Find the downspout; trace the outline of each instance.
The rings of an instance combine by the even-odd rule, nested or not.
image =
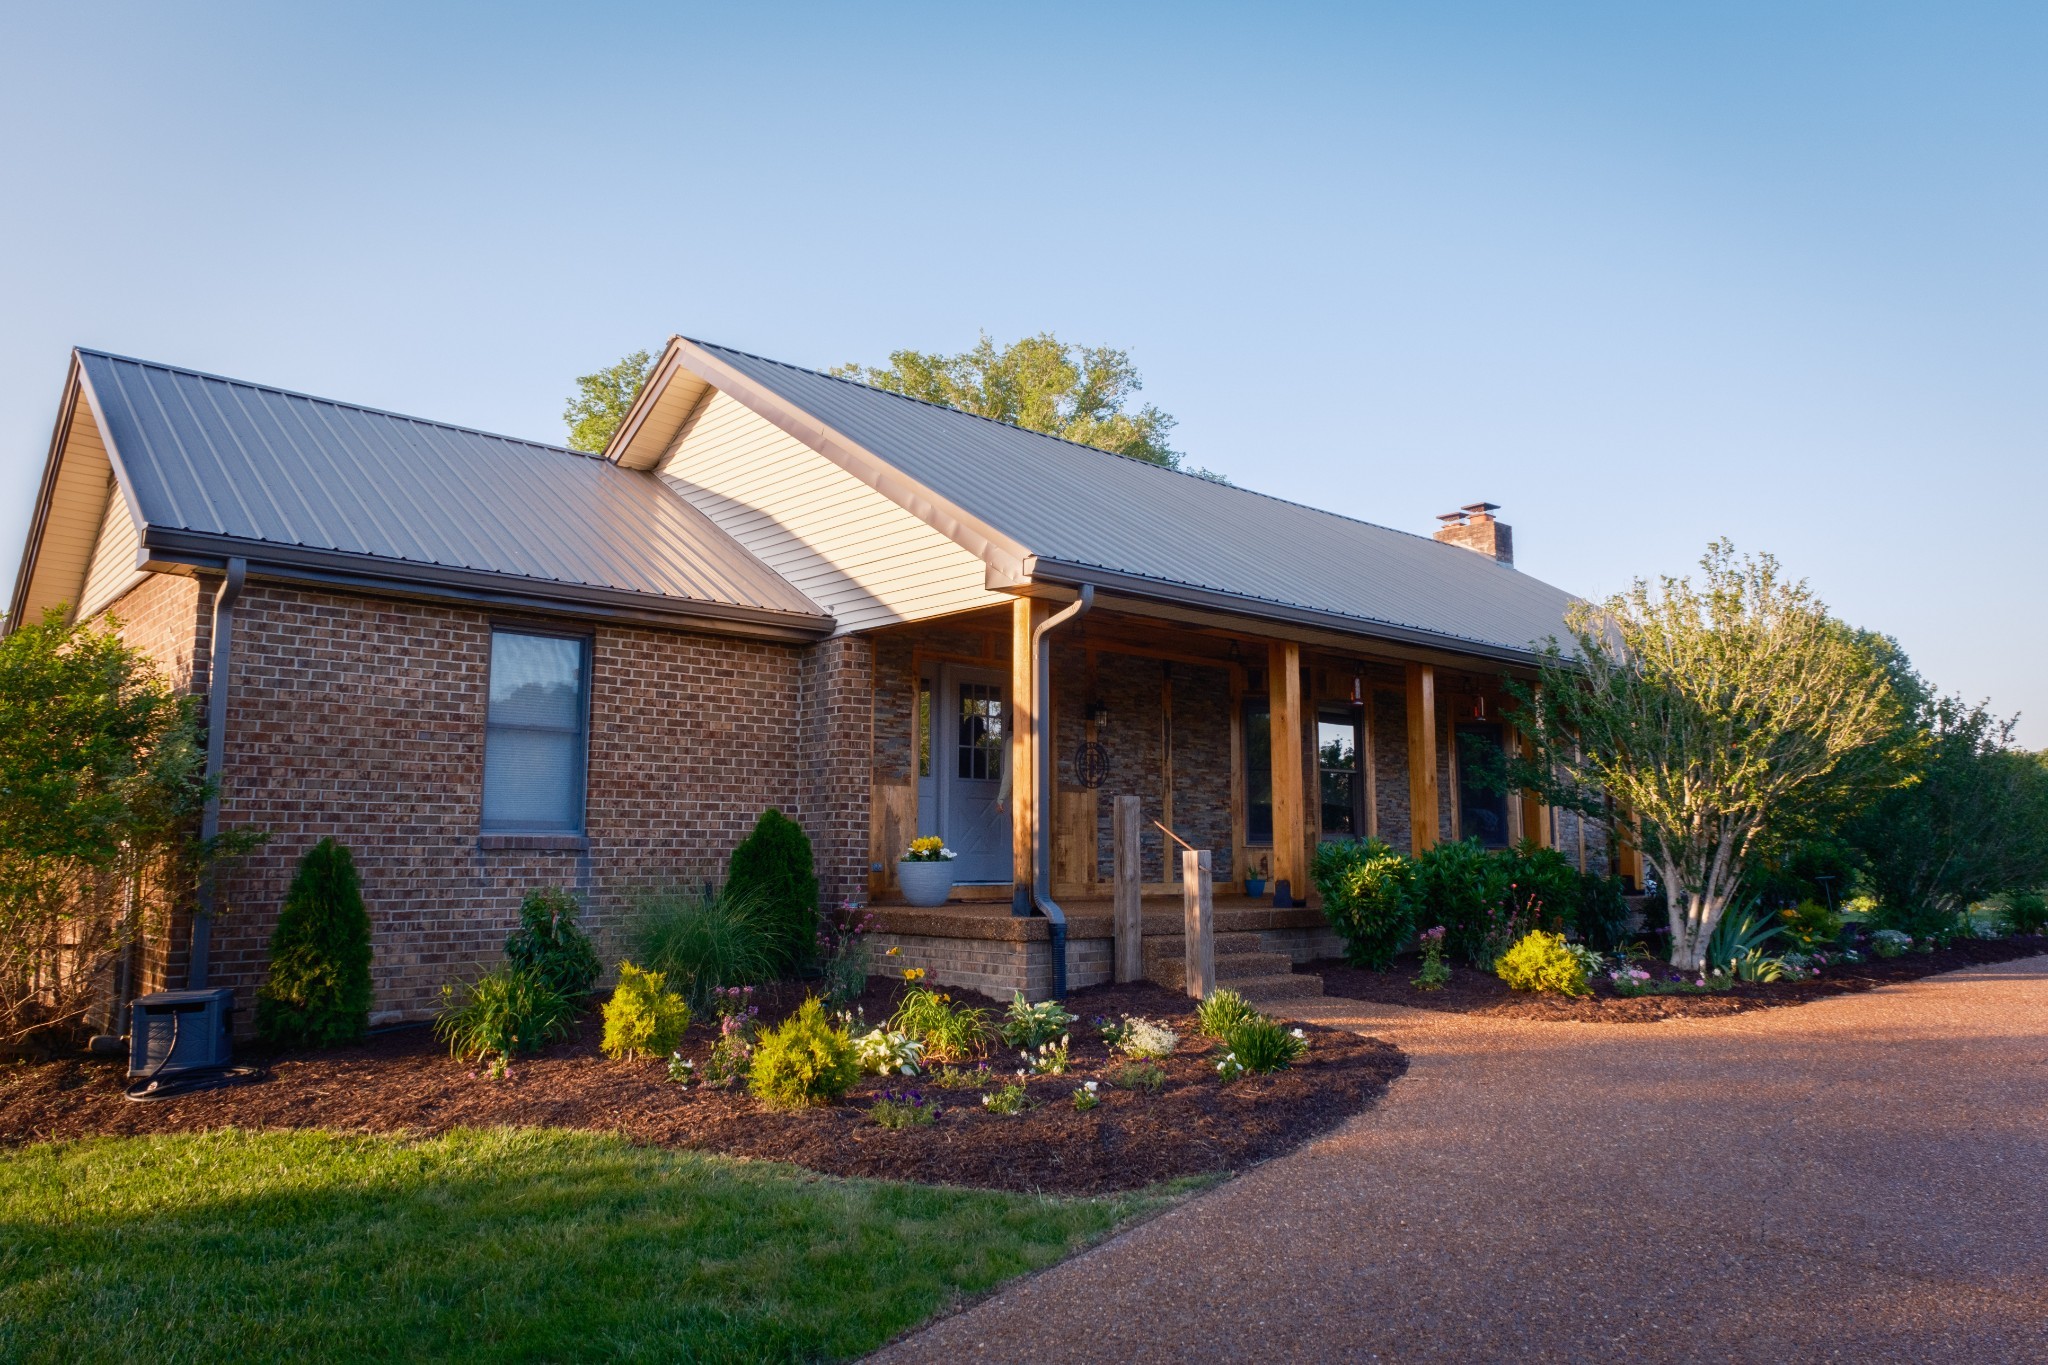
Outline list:
[[[207,709],[207,742],[204,778],[212,789],[203,807],[200,836],[202,848],[209,847],[220,831],[220,801],[219,780],[223,765],[229,686],[229,668],[235,607],[245,584],[247,559],[236,557],[228,560],[226,574],[216,593],[213,606]],[[214,874],[209,864],[201,873],[189,952],[187,990],[206,989],[210,954],[211,922],[215,904]]]
[[[1088,612],[1093,606],[1095,591],[1092,584],[1082,584],[1078,600],[1037,625],[1032,632],[1033,662],[1034,720],[1033,764],[1035,793],[1032,826],[1033,864],[1032,899],[1035,910],[1049,921],[1054,997],[1062,1000],[1067,992],[1067,921],[1063,910],[1052,897],[1052,854],[1048,815],[1053,797],[1051,728],[1050,635],[1054,629]]]

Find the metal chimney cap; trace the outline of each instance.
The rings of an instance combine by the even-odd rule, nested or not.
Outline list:
[[[1489,502],[1477,502],[1465,505],[1461,509],[1464,514],[1488,514],[1499,509],[1500,505]]]

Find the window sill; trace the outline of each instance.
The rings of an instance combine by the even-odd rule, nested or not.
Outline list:
[[[485,833],[478,836],[477,846],[480,851],[550,851],[581,852],[590,848],[587,836],[567,834],[543,834]]]

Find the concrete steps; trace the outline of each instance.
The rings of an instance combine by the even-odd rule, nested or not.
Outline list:
[[[1313,974],[1297,975],[1292,971],[1293,959],[1288,953],[1264,950],[1260,933],[1253,932],[1221,932],[1213,936],[1217,985],[1232,988],[1255,1004],[1322,995],[1321,978]],[[1145,974],[1149,980],[1174,991],[1186,989],[1185,937],[1179,933],[1147,934],[1144,943]]]

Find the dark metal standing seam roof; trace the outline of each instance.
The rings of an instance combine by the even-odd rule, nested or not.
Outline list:
[[[814,631],[830,628],[827,614],[655,477],[569,450],[82,349],[78,359],[145,529],[145,543],[219,537],[279,552],[320,551],[394,564],[523,580],[538,594],[563,585],[594,590],[659,609],[690,603]]]
[[[742,352],[695,342],[713,355],[1045,560],[1240,599],[1254,612],[1261,603],[1351,619],[1364,628],[1387,627],[1518,652],[1539,648],[1562,630],[1571,595],[1472,551],[1154,465]]]

